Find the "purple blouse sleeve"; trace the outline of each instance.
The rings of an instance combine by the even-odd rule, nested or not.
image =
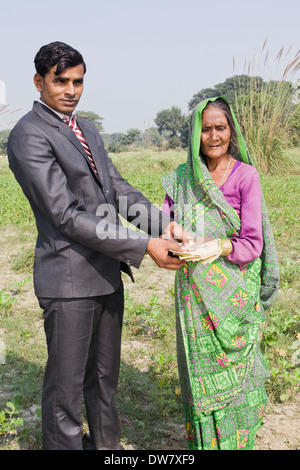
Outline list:
[[[172,199],[166,194],[162,209],[162,211],[168,215],[169,217],[174,218],[174,214],[173,207],[174,203]]]
[[[236,264],[244,265],[249,263],[260,256],[263,248],[262,217],[262,211],[261,202],[262,198],[259,177],[258,173],[255,170],[245,184],[240,186],[240,195],[241,199],[240,206],[240,210],[241,230],[239,236],[231,238],[232,246],[232,251],[227,257],[227,259]]]
[[[223,186],[219,189],[223,190],[224,196],[228,203],[236,209],[239,215],[241,222],[241,230],[239,236],[231,238],[232,246],[232,251],[227,257],[228,260],[236,264],[245,265],[249,263],[260,256],[263,248],[262,219],[262,210],[261,203],[262,197],[259,176],[257,172],[254,168],[247,165],[246,170],[235,175],[237,184],[233,184],[227,180],[231,187],[230,191],[226,190]],[[167,193],[166,195],[162,209],[168,216],[174,217],[173,208],[174,203]],[[249,176],[250,170],[252,175]]]

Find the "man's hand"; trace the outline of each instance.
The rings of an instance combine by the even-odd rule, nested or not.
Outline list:
[[[160,267],[171,270],[176,270],[185,265],[185,261],[170,255],[169,250],[184,251],[191,244],[195,242],[194,238],[180,226],[176,222],[172,221],[165,229],[161,239],[150,239],[147,250],[147,252],[157,265]],[[178,244],[178,242],[182,243],[182,246]]]
[[[168,251],[171,250],[183,251],[183,248],[179,244],[174,241],[170,239],[166,240],[159,238],[150,238],[147,249],[147,252],[157,265],[159,267],[164,268],[170,270],[176,270],[185,265],[185,260],[181,260],[177,257],[172,257]]]
[[[162,238],[165,239],[167,238],[172,239],[178,242],[178,243],[182,243],[183,248],[187,249],[188,247],[194,243],[195,243],[195,240],[192,235],[191,235],[186,231],[179,225],[174,221],[171,221],[165,229]]]

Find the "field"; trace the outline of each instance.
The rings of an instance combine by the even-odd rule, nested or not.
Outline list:
[[[41,391],[46,355],[42,313],[34,296],[31,273],[36,232],[30,208],[8,168],[7,159],[3,156],[0,160],[0,242],[1,246],[0,321],[0,450],[11,449],[28,449],[37,450],[41,448],[40,407]],[[157,268],[149,257],[145,256],[141,268],[135,271],[135,283],[124,277],[126,300],[122,348],[122,360],[119,390],[117,397],[123,433],[123,445],[129,449],[187,449],[176,363],[173,273]],[[262,345],[271,373],[267,386],[270,403],[264,426],[259,432],[256,445],[256,449],[300,449],[299,428],[300,424],[299,397],[300,373],[299,251],[300,149],[289,151],[297,165],[289,174],[273,176],[262,176],[261,182],[273,229],[280,262],[281,278],[280,290],[277,300],[268,313],[268,327]],[[114,163],[129,182],[138,188],[156,205],[161,206],[164,198],[164,192],[160,182],[161,177],[187,159],[184,150],[162,151],[141,150],[112,156]],[[83,431],[87,430],[83,412]]]

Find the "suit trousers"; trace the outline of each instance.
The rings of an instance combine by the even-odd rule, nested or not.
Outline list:
[[[121,280],[121,285],[117,291],[112,294],[97,297],[73,299],[51,299],[39,298],[39,303],[44,312],[44,323],[48,352],[48,360],[46,365],[42,398],[42,414],[43,448],[47,450],[82,450],[81,422],[83,397],[85,405],[92,445],[97,449],[117,449],[120,443],[121,433],[118,413],[114,399],[117,389],[120,365],[121,338],[124,304],[123,285]]]

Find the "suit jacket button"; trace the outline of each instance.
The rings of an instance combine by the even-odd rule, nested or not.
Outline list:
[[[106,196],[109,192],[109,190],[104,188],[103,189],[103,192]]]

